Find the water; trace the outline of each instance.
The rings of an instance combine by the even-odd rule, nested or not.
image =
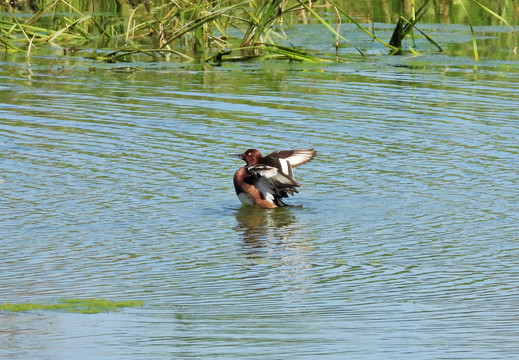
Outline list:
[[[64,298],[95,298],[145,301],[143,307],[92,315],[52,311],[0,312],[0,358],[5,359],[277,359],[284,358],[413,359],[504,359],[518,357],[519,216],[518,203],[519,69],[515,60],[485,58],[476,64],[466,57],[432,54],[420,57],[375,57],[363,62],[328,65],[310,65],[275,61],[206,67],[169,63],[136,63],[144,70],[132,73],[111,71],[122,64],[101,64],[78,58],[54,61],[55,56],[34,56],[29,66],[23,58],[5,57],[0,70],[0,147],[1,151],[0,198],[0,303],[52,303]],[[304,207],[263,211],[241,207],[232,187],[232,175],[243,163],[229,155],[252,147],[267,152],[278,149],[313,147],[320,151],[315,159],[294,172],[303,188],[290,202]]]

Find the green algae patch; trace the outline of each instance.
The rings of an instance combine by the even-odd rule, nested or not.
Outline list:
[[[56,304],[48,304],[26,303],[22,304],[6,303],[0,305],[0,311],[23,312],[33,310],[59,310],[77,313],[92,314],[107,312],[118,312],[121,308],[132,307],[138,307],[144,305],[143,301],[136,300],[128,301],[120,301],[116,302],[103,299],[62,299]]]

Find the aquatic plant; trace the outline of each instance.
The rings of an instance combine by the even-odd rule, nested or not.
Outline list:
[[[323,0],[317,5],[310,0],[178,0],[174,1],[154,0],[139,1],[135,0],[120,1],[86,2],[78,0],[43,0],[39,1],[25,1],[34,15],[23,18],[15,7],[0,4],[7,9],[7,16],[0,16],[0,46],[7,51],[25,52],[29,58],[32,50],[44,44],[53,44],[61,46],[65,56],[83,48],[91,49],[91,58],[106,61],[121,61],[130,60],[135,56],[149,57],[155,60],[170,59],[182,61],[215,62],[231,61],[273,57],[312,62],[329,61],[333,59],[322,54],[317,55],[293,46],[285,31],[290,24],[305,21],[310,17],[334,35],[338,58],[338,47],[353,46],[362,57],[365,53],[339,30],[343,21],[355,24],[359,31],[388,49],[390,54],[400,54],[407,50],[415,52],[414,45],[404,44],[404,40],[408,38],[414,41],[417,32],[440,51],[442,46],[417,27],[419,20],[427,13],[431,2],[424,0],[418,8],[415,0],[404,0],[410,13],[399,16],[391,40],[387,41],[374,34],[375,30],[364,25],[337,0]],[[462,7],[468,20],[473,39],[474,57],[478,58],[476,37],[470,17],[463,2],[471,2],[513,29],[504,18],[476,0],[456,0]],[[25,2],[18,0],[9,3],[19,6]]]
[[[397,23],[390,40],[389,45],[393,46],[395,50],[392,51],[391,54],[396,55],[401,55],[403,49],[402,44],[403,40],[411,33],[416,30],[421,34],[432,44],[437,47],[440,52],[443,51],[440,45],[437,44],[432,38],[416,27],[417,22],[422,18],[425,13],[430,2],[429,0],[425,0],[421,7],[416,11],[412,13],[412,19],[407,19],[403,16],[400,16]],[[415,53],[414,49],[410,45],[409,47],[410,51]]]
[[[479,58],[476,36],[470,16],[467,10],[463,0],[458,0],[463,10],[467,17],[469,23],[472,39],[474,58],[477,62]],[[503,23],[510,28],[515,38],[515,29],[502,17],[498,14],[479,2],[475,0],[467,0],[475,4],[484,10],[485,12],[498,19]]]
[[[129,307],[138,307],[143,305],[142,301],[135,300],[129,301],[120,301],[116,302],[103,299],[60,299],[57,304],[22,303],[17,304],[15,303],[5,303],[0,305],[0,311],[21,312],[33,310],[65,310],[69,312],[92,314],[104,312],[111,312],[118,311],[122,308]]]

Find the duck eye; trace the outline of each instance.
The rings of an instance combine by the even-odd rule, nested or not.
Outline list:
[[[248,152],[247,155],[250,156],[251,156],[251,152]]]

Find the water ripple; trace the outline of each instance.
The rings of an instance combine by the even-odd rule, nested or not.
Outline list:
[[[0,284],[1,302],[52,302],[59,298],[84,297],[145,300],[144,308],[91,316],[62,313],[0,314],[0,330],[8,336],[0,342],[2,358],[76,358],[79,343],[91,358],[159,359],[175,357],[272,358],[292,356],[298,347],[302,357],[399,358],[421,353],[421,358],[459,357],[479,359],[509,358],[518,353],[516,324],[518,233],[518,118],[516,72],[501,78],[483,67],[476,82],[470,74],[455,68],[443,72],[411,67],[403,68],[381,63],[332,67],[321,72],[299,71],[296,65],[276,71],[259,67],[238,73],[224,68],[207,71],[148,71],[132,75],[76,74],[53,77],[36,68],[29,79],[17,73],[2,73],[0,139],[2,160],[0,213],[3,274]],[[317,159],[295,171],[302,191],[290,202],[304,206],[267,212],[241,208],[234,194],[231,175],[243,163],[226,155],[252,147],[267,151],[281,148],[314,147],[320,151]]]

